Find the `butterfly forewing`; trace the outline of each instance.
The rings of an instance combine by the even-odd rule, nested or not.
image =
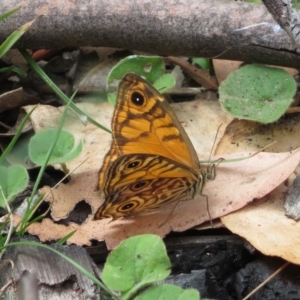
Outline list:
[[[119,154],[143,153],[160,155],[174,160],[193,168],[199,168],[199,160],[195,151],[189,139],[170,106],[163,96],[150,85],[145,80],[138,76],[133,74],[127,74],[120,85],[118,96],[118,100],[112,122],[112,127],[114,144]]]

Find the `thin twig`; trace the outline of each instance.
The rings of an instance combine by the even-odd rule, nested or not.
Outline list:
[[[291,263],[287,262],[283,265],[271,275],[259,285],[250,293],[245,297],[241,300],[246,300],[248,299],[255,293],[260,289],[268,282],[272,279],[279,273],[284,269]]]

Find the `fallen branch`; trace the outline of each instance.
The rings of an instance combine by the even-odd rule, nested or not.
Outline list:
[[[44,18],[35,23],[31,30],[23,36],[16,46],[26,48],[53,48],[87,46],[95,46],[121,48],[136,50],[163,55],[220,58],[288,66],[299,66],[300,60],[288,35],[277,24],[263,5],[211,0],[149,0],[129,1],[114,0],[68,1],[34,0],[29,2],[19,13],[12,16],[2,23],[0,30],[0,44],[7,35],[21,25],[41,14],[45,14]],[[0,14],[20,4],[20,0],[2,0],[0,4]]]

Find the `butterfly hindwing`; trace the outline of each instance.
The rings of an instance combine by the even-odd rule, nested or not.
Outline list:
[[[191,199],[197,191],[202,190],[203,178],[196,170],[190,169],[171,160],[157,155],[137,154],[132,154],[119,157],[109,169],[106,175],[106,182],[104,192],[106,196],[104,204],[99,208],[94,217],[100,219],[107,217],[117,218],[122,217],[135,215],[143,211],[156,208],[167,203],[179,200]]]

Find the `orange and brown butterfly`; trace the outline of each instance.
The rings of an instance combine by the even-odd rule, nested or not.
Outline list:
[[[112,142],[110,150],[105,156],[103,165],[99,173],[99,189],[103,191],[105,198],[103,205],[98,209],[94,216],[95,220],[106,218],[117,219],[123,217],[128,217],[157,208],[167,203],[194,198],[196,193],[201,193],[207,175],[206,171],[201,170],[198,157],[192,144],[169,104],[161,94],[144,79],[130,72],[122,80],[119,85],[116,107],[114,111],[112,122]]]

